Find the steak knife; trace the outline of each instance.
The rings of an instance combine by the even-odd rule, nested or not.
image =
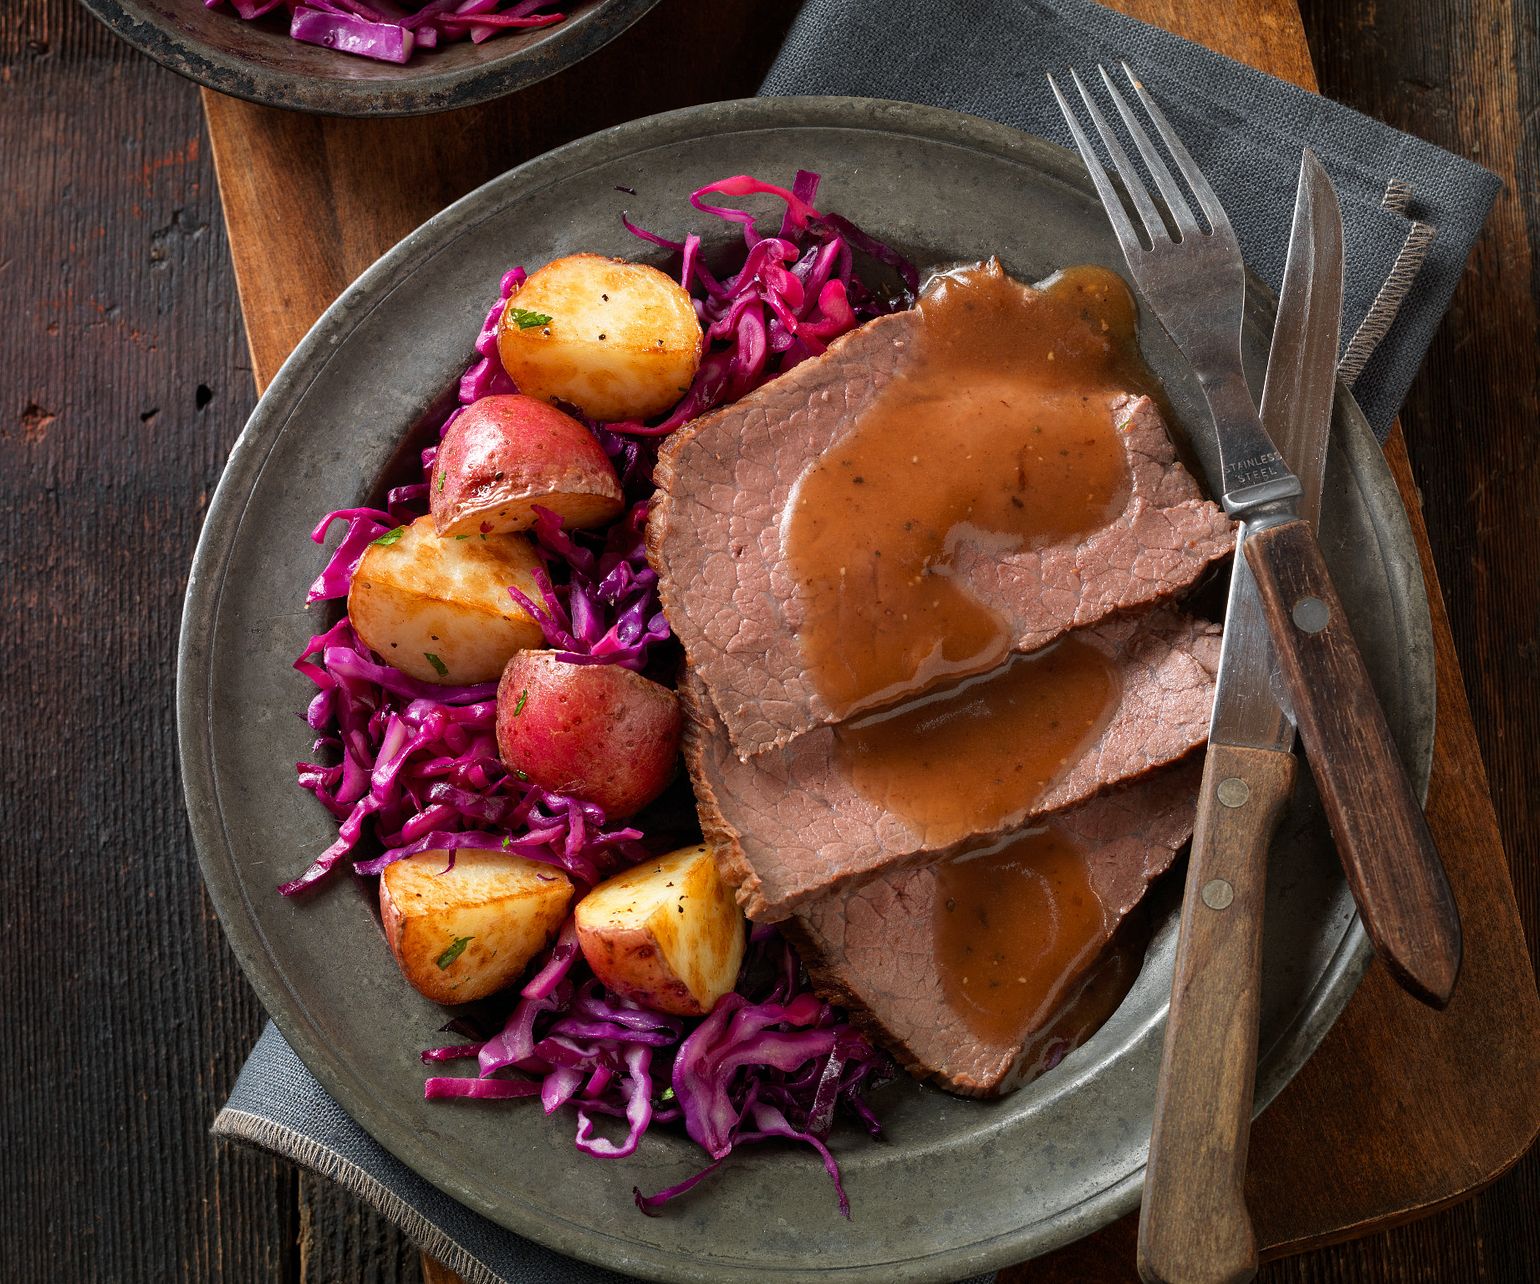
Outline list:
[[[1144,1189],[1138,1248],[1140,1274],[1148,1281],[1246,1280],[1257,1270],[1256,1246],[1242,1191],[1253,1103],[1261,962],[1261,929],[1269,844],[1293,788],[1295,727],[1275,694],[1276,657],[1256,577],[1243,553],[1249,536],[1244,524],[1238,538],[1208,748],[1183,902],[1173,985]],[[1299,482],[1298,517],[1313,524],[1318,517],[1334,395],[1342,296],[1342,224],[1335,192],[1314,154],[1303,155],[1287,262],[1261,403],[1261,423]]]

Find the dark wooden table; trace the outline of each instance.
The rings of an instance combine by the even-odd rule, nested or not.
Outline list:
[[[0,1279],[415,1281],[418,1257],[395,1230],[326,1186],[252,1153],[214,1150],[205,1132],[262,1020],[199,887],[173,766],[172,669],[181,590],[205,502],[254,394],[196,91],[113,41],[69,0],[8,0],[0,14],[0,296],[9,304],[0,407],[0,509],[7,523],[0,598],[13,677],[0,696],[4,839],[0,851],[0,1024],[11,1057],[0,1106]],[[1500,0],[1464,7],[1424,0],[1305,0],[1307,23],[1322,91],[1483,162],[1509,183],[1402,416],[1532,951],[1540,931],[1540,678],[1540,565],[1533,525],[1540,517],[1540,267],[1532,257],[1540,240],[1540,36],[1533,2]],[[1399,1230],[1267,1266],[1266,1280],[1528,1281],[1540,1277],[1540,1157],[1533,1155],[1475,1199]],[[621,47],[520,97],[507,126],[549,143],[646,111],[751,92],[773,51],[785,9],[771,4],[733,23],[735,44],[701,51],[693,80],[669,83]],[[716,0],[671,0],[621,43],[645,46]]]

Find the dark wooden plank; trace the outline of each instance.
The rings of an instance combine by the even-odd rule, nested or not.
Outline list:
[[[181,591],[205,501],[253,397],[198,98],[179,80],[130,52],[69,0],[14,0],[0,9],[0,291],[8,304],[0,420],[1,619],[16,678],[0,689],[0,773],[5,799],[0,861],[0,1023],[9,1060],[0,1101],[0,1277],[17,1280],[291,1280],[295,1176],[264,1155],[216,1151],[206,1133],[262,1020],[201,891],[176,777],[172,687]]]
[[[367,1205],[331,1181],[304,1172],[299,1179],[298,1284],[420,1284],[424,1278],[418,1252],[399,1230]]]

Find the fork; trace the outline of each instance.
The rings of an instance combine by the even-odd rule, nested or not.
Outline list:
[[[1210,229],[1201,228],[1182,190],[1144,128],[1103,67],[1097,68],[1107,91],[1156,185],[1179,235],[1174,238],[1117,136],[1075,70],[1070,73],[1090,116],[1118,171],[1151,245],[1145,247],[1074,113],[1051,75],[1048,80],[1141,292],[1194,370],[1220,433],[1224,507],[1236,518],[1255,507],[1299,496],[1300,486],[1264,430],[1243,369],[1240,345],[1245,288],[1245,268],[1238,241],[1223,209],[1204,176],[1141,83],[1124,62],[1122,68],[1193,193]]]
[[[1401,984],[1433,1007],[1445,1006],[1454,984],[1461,956],[1458,914],[1416,795],[1411,789],[1310,524],[1299,515],[1301,488],[1261,422],[1242,368],[1240,345],[1246,273],[1237,239],[1212,188],[1144,87],[1125,63],[1122,69],[1208,224],[1205,230],[1147,130],[1103,67],[1101,81],[1164,203],[1164,214],[1078,73],[1070,72],[1082,103],[1118,173],[1141,228],[1136,228],[1057,81],[1049,82],[1142,295],[1194,369],[1216,424],[1223,506],[1245,525],[1244,554],[1254,576],[1277,661],[1353,893],[1376,949]],[[1241,1192],[1249,1108],[1236,1136],[1226,1113],[1241,1074],[1249,1082],[1254,1070],[1229,1049],[1221,1061],[1197,1059],[1214,1070],[1214,1083],[1172,1083],[1163,1065],[1139,1233],[1139,1270],[1147,1281],[1248,1280],[1255,1271],[1255,1250]],[[1221,1029],[1191,1028],[1182,1034],[1220,1054]],[[1178,1005],[1187,995],[1174,990],[1165,1063],[1169,1064]]]

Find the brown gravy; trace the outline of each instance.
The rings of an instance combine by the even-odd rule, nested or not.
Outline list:
[[[935,951],[947,1001],[979,1038],[992,1045],[1007,1045],[1044,1026],[1067,996],[1071,981],[1079,976],[1106,940],[1105,911],[1093,888],[1082,850],[1063,834],[1051,827],[1028,833],[994,854],[950,861],[939,867],[935,914]]]
[[[878,805],[919,825],[939,840],[996,827],[1042,798],[1064,772],[1097,738],[1115,710],[1120,692],[1119,672],[1101,650],[1071,635],[1042,651],[1017,657],[1000,669],[907,703],[896,710],[841,724],[834,728],[836,761],[856,789]]]
[[[1086,1042],[1117,1010],[1139,976],[1148,943],[1148,928],[1142,921],[1126,924],[1102,952],[1078,986],[1074,987],[1045,1027],[1028,1032],[1017,1080],[1024,1083],[1055,1067],[1069,1051]]]
[[[803,657],[817,689],[838,719],[893,702],[944,680],[989,669],[1006,657],[1012,642],[999,615],[949,579],[949,561],[960,538],[1005,554],[1091,533],[1123,510],[1131,484],[1126,458],[1107,409],[1118,392],[1146,390],[1152,382],[1137,351],[1135,302],[1119,277],[1101,267],[1068,268],[1037,289],[1014,282],[993,263],[941,275],[917,303],[923,324],[893,381],[838,442],[803,474],[792,496],[782,539],[804,618],[799,634]]]

